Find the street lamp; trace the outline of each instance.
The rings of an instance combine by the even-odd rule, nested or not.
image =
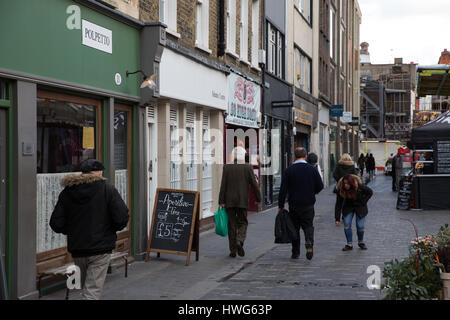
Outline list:
[[[156,75],[154,73],[152,76],[148,77],[146,75],[143,71],[139,70],[138,70],[134,72],[130,72],[126,71],[126,75],[127,77],[132,74],[135,74],[139,72],[142,73],[143,77],[143,81],[140,86],[141,90],[142,89],[146,87],[152,89],[156,88],[156,84],[155,79],[156,79]]]

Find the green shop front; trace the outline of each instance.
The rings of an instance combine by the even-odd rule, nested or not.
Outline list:
[[[126,229],[118,233],[116,251],[127,251],[131,256],[145,251],[139,243],[145,242],[144,234],[136,234],[136,225],[141,218],[136,212],[147,212],[139,207],[137,177],[141,176],[138,158],[142,152],[137,146],[142,139],[137,124],[139,120],[140,76],[126,76],[126,71],[132,72],[140,69],[140,37],[142,24],[105,7],[94,5],[92,1],[48,0],[39,1],[18,0],[0,2],[0,31],[2,42],[0,53],[0,226],[6,270],[9,298],[16,299],[37,298],[36,275],[44,269],[59,266],[71,261],[71,257],[66,248],[66,236],[54,233],[49,226],[49,220],[61,190],[60,181],[65,175],[80,172],[80,163],[87,158],[97,158],[105,163],[105,177],[115,185],[130,209],[130,223]]]

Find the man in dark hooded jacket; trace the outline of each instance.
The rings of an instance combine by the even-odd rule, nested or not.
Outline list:
[[[76,264],[81,270],[81,281],[83,288],[83,299],[98,300],[100,297],[110,260],[110,256],[115,246],[117,237],[116,232],[121,230],[127,226],[129,218],[127,207],[116,188],[112,185],[106,182],[102,175],[104,168],[102,163],[94,159],[88,159],[81,164],[82,174],[71,174],[63,178],[61,183],[65,188],[60,194],[56,205],[51,217],[50,226],[55,232],[67,235],[68,250],[72,255]]]

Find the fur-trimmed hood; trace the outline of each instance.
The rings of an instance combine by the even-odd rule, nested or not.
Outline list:
[[[106,180],[104,177],[92,174],[71,174],[66,176],[62,179],[61,184],[64,187],[70,187],[75,185],[86,184],[101,180]]]
[[[353,166],[354,166],[354,163],[349,154],[345,153],[345,155],[344,153],[338,163],[342,165]]]
[[[62,179],[61,184],[65,188],[63,192],[66,192],[72,201],[81,204],[89,202],[101,189],[104,183],[99,183],[107,180],[101,176],[96,175],[92,174],[70,174]]]

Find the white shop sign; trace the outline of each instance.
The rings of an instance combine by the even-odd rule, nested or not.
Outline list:
[[[352,122],[352,112],[343,112],[343,116],[340,118],[341,122],[346,123]]]
[[[82,19],[82,44],[96,49],[102,51],[112,54],[112,31]]]
[[[210,107],[225,111],[227,104],[227,78],[225,73],[215,70],[175,52],[165,47],[162,56],[160,66],[160,96],[170,98],[191,103]]]
[[[260,104],[261,100],[260,93],[260,87],[255,83],[233,73],[228,76],[228,98],[228,114],[225,121],[226,123],[253,128],[259,128],[258,123],[258,119],[260,112]]]

